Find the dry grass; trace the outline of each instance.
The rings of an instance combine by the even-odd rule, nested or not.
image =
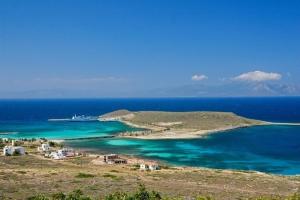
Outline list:
[[[242,126],[263,124],[265,122],[250,119],[239,116],[233,113],[227,112],[171,112],[153,111],[149,111],[131,112],[132,116],[128,117],[127,116],[130,112],[125,110],[120,110],[102,116],[102,118],[119,117],[125,121],[129,122],[136,125],[142,126],[146,126],[152,125],[180,129],[188,129],[207,130],[211,130],[225,127],[234,126]]]
[[[181,122],[181,124],[176,124],[171,127],[176,128],[188,128],[204,130],[209,130],[218,128],[226,126],[237,126],[243,124],[249,124],[249,125],[258,123],[258,121],[245,118],[236,115],[232,113],[218,112],[153,112],[149,111],[147,112],[136,112],[134,117],[131,119],[129,121],[135,124],[157,124],[161,122]]]
[[[133,170],[132,166],[126,165],[106,165],[98,166],[90,164],[91,158],[83,158],[82,166],[71,160],[63,161],[55,161],[43,159],[33,155],[28,156],[10,157],[0,157],[0,199],[5,197],[9,199],[23,199],[34,194],[39,193],[51,194],[62,191],[65,192],[70,192],[75,189],[81,189],[86,194],[95,198],[99,198],[116,191],[134,191],[140,182],[145,184],[147,188],[156,190],[165,195],[174,196],[194,197],[200,194],[213,197],[221,200],[244,199],[251,197],[277,195],[284,196],[299,191],[300,187],[300,177],[286,177],[261,174],[232,171],[212,170],[190,168],[184,169],[165,169],[154,172],[142,172],[138,170]],[[88,177],[82,178],[77,177],[80,174],[88,175]]]

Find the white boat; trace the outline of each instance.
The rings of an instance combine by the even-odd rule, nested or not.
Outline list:
[[[81,115],[77,116],[76,113],[71,119],[70,121],[94,121],[98,119],[96,117]]]
[[[97,117],[89,116],[82,115],[78,115],[77,117],[76,113],[73,117],[72,115],[72,118],[58,119],[48,119],[48,121],[66,121],[75,122],[90,121],[97,121],[98,119]]]

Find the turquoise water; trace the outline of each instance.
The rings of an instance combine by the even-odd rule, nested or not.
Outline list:
[[[33,138],[66,139],[67,145],[91,151],[112,153],[129,154],[157,160],[173,165],[204,167],[223,169],[254,170],[278,174],[300,174],[300,126],[262,126],[239,129],[213,134],[205,138],[173,140],[146,140],[113,138],[109,137],[123,131],[130,131],[135,129],[118,122],[47,122],[48,118],[68,118],[75,114],[91,116],[96,116],[119,109],[140,110],[190,111],[229,111],[245,117],[269,121],[286,122],[300,122],[300,97],[291,98],[180,98],[158,99],[96,99],[34,100],[0,100],[0,133],[0,137],[23,138]],[[11,134],[1,134],[7,132]]]
[[[130,127],[122,123],[116,122],[101,122],[97,121],[93,122],[59,122],[37,121],[24,121],[22,122],[0,122],[0,137],[19,138],[38,138],[61,139],[65,139],[88,138],[101,137],[113,135],[120,132],[125,131],[130,131],[137,130],[136,128]]]
[[[118,122],[58,122],[36,121],[28,121],[26,122],[10,122],[0,123],[0,137],[21,138],[35,138],[66,139],[65,143],[68,146],[94,152],[128,154],[146,158],[159,160],[167,164],[183,166],[190,166],[223,169],[254,170],[271,173],[289,175],[300,174],[300,126],[260,126],[238,129],[212,134],[203,138],[191,139],[157,140],[150,140],[115,138],[108,137],[123,131],[132,131],[137,129]],[[1,134],[9,132],[11,134]]]
[[[156,159],[169,164],[184,166],[188,166],[205,167],[222,169],[254,170],[258,171],[285,175],[300,174],[300,126],[258,126],[256,127],[244,128],[213,134],[204,138],[192,139],[158,140],[122,139],[117,138],[111,139],[100,139],[67,141],[68,145],[79,148],[86,148],[92,151],[103,152],[130,154],[151,159]]]

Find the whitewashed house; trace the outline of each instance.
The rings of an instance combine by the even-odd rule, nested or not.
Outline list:
[[[59,150],[56,152],[66,157],[74,157],[75,155],[75,151],[72,149],[66,148],[64,148]]]
[[[62,153],[56,152],[51,152],[50,157],[51,158],[55,160],[60,160],[65,158],[65,157]]]
[[[148,167],[149,166],[144,163],[143,163],[141,164],[140,165],[140,170],[141,170],[145,171],[149,169]]]
[[[42,145],[38,147],[38,151],[42,152],[46,152],[50,151],[51,148],[50,148],[49,144],[46,143],[42,144]]]
[[[16,154],[21,155],[25,155],[25,151],[24,147],[20,146],[5,146],[3,149],[3,155],[6,156],[10,156]]]
[[[148,165],[149,169],[149,170],[153,171],[154,170],[159,170],[160,168],[158,164],[150,164]]]
[[[151,170],[151,171],[158,170],[160,169],[159,165],[156,163],[141,163],[140,166],[140,170],[144,171]]]
[[[73,149],[63,148],[64,149],[60,149],[54,152],[52,152],[48,155],[47,153],[47,156],[46,155],[44,156],[49,157],[56,160],[66,159],[64,158],[70,157],[74,157],[76,155],[74,150]]]

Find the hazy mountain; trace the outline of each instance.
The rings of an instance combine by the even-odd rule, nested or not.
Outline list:
[[[209,97],[207,96],[216,97],[223,96],[227,97],[232,96],[300,96],[300,86],[292,84],[270,83],[242,83],[232,82],[224,84],[218,84],[212,85],[199,83],[170,88],[156,89],[150,90],[147,96],[156,96],[161,97],[159,96],[165,97],[169,96],[171,97],[175,96],[188,97],[188,96],[195,97]]]

